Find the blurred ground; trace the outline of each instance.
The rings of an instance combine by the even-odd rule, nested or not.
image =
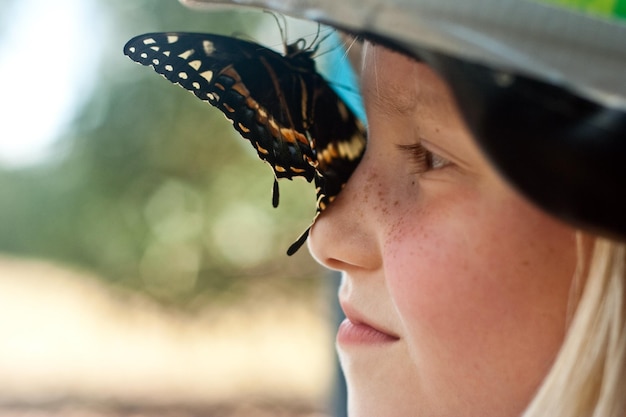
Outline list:
[[[0,417],[33,417],[68,416],[72,417],[155,416],[175,417],[194,416],[317,416],[324,416],[333,380],[334,362],[332,339],[334,331],[326,299],[318,304],[283,299],[257,303],[241,302],[226,309],[207,307],[193,316],[166,309],[144,298],[107,287],[94,277],[47,263],[0,256]]]

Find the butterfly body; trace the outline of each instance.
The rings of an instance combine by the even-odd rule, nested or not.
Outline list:
[[[132,38],[125,46],[124,53],[140,64],[152,67],[171,82],[179,85],[221,110],[237,131],[256,148],[258,156],[272,167],[275,178],[288,178],[301,177],[310,182],[315,181],[317,193],[317,216],[337,195],[360,160],[365,147],[365,132],[362,125],[317,72],[312,56],[315,50],[302,48],[299,42],[287,45],[285,56],[254,43],[220,35],[189,33],[151,33]],[[308,229],[287,253],[294,253],[307,237]],[[275,182],[273,205],[278,205],[278,188]]]

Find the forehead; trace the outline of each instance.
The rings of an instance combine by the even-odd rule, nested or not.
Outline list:
[[[403,55],[370,43],[366,43],[363,52],[363,62],[361,71],[362,79],[362,90],[365,100],[375,107],[377,111],[392,114],[409,114],[418,111],[454,111],[451,96],[445,83],[425,64]]]
[[[428,141],[447,152],[449,156],[456,156],[456,162],[470,168],[474,172],[493,172],[476,145],[458,110],[452,94],[444,80],[426,64],[376,45],[366,44],[363,54],[363,64],[361,74],[363,96],[368,114],[368,121],[371,133],[378,132],[379,127],[396,126],[398,135],[382,135],[386,140],[398,143],[415,140],[409,132],[417,135],[419,139]],[[378,141],[383,138],[374,134],[369,137],[370,144],[374,141]]]

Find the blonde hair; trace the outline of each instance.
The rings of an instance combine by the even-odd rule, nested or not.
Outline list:
[[[528,417],[626,417],[626,244],[598,238],[595,243],[589,264],[586,280],[564,342],[553,366],[523,416]]]

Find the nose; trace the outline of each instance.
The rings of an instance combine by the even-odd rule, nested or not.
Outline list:
[[[373,214],[377,184],[377,175],[367,151],[364,157],[339,195],[320,216],[312,227],[308,241],[309,249],[314,258],[321,264],[330,269],[345,271],[356,268],[363,269],[375,269],[381,265],[381,258],[376,235],[376,218]]]

